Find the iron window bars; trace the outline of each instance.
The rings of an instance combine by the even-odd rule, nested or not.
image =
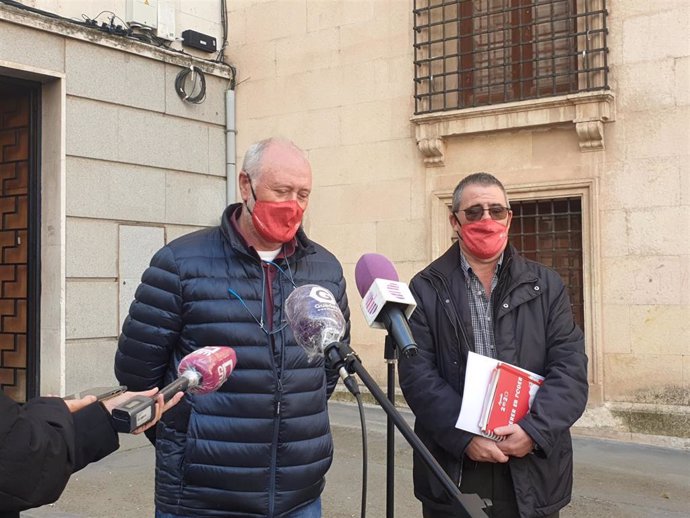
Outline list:
[[[605,0],[414,0],[415,113],[420,114],[596,90],[608,89],[606,7]]]

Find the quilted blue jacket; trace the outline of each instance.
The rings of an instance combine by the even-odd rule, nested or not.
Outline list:
[[[156,508],[163,512],[183,516],[206,517],[281,517],[317,499],[324,488],[324,476],[332,461],[333,449],[326,402],[337,381],[337,374],[326,370],[322,357],[310,363],[285,322],[284,301],[295,286],[311,283],[323,285],[334,294],[349,326],[349,314],[342,267],[333,255],[298,231],[296,251],[288,258],[274,261],[280,267],[271,284],[273,300],[273,333],[269,336],[256,322],[261,320],[265,283],[270,279],[257,255],[245,245],[228,219],[241,207],[237,204],[227,207],[220,226],[191,233],[172,242],[156,253],[144,275],[122,329],[115,361],[115,372],[119,381],[133,390],[161,387],[175,379],[176,368],[183,356],[203,346],[230,345],[237,353],[237,366],[228,381],[216,392],[204,395],[186,395],[183,401],[164,415],[156,430]]]

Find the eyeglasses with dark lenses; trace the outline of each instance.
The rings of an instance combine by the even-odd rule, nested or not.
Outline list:
[[[496,204],[485,208],[479,205],[473,206],[467,209],[460,209],[460,211],[464,212],[468,221],[477,221],[481,220],[485,211],[488,211],[490,216],[494,220],[501,220],[506,218],[510,209],[510,208]]]

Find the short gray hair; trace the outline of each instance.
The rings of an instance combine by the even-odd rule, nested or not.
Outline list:
[[[495,176],[485,172],[478,172],[469,175],[461,180],[455,188],[453,195],[451,211],[455,214],[459,209],[462,192],[465,187],[469,185],[476,185],[489,186],[494,185],[499,187],[502,191],[505,197],[507,206],[509,207],[507,194],[503,185]]]
[[[306,159],[305,152],[293,142],[287,139],[275,137],[271,137],[252,144],[245,153],[242,169],[252,180],[258,180],[262,172],[261,165],[261,161],[266,150],[273,144],[279,144],[296,151]]]

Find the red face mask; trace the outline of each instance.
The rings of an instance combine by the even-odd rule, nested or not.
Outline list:
[[[482,219],[482,220],[461,225],[460,232],[460,236],[465,246],[470,253],[480,259],[489,259],[499,254],[505,247],[508,237],[508,228],[502,223],[489,219]]]
[[[297,201],[293,200],[281,202],[258,201],[250,180],[250,188],[255,202],[253,210],[249,210],[255,228],[261,237],[267,241],[274,242],[286,243],[292,240],[296,233],[302,221],[304,211]]]
[[[291,241],[295,235],[302,221],[304,211],[297,201],[293,200],[281,202],[275,202],[261,201],[257,200],[251,213],[254,226],[261,237],[270,242],[276,242],[285,243]]]

